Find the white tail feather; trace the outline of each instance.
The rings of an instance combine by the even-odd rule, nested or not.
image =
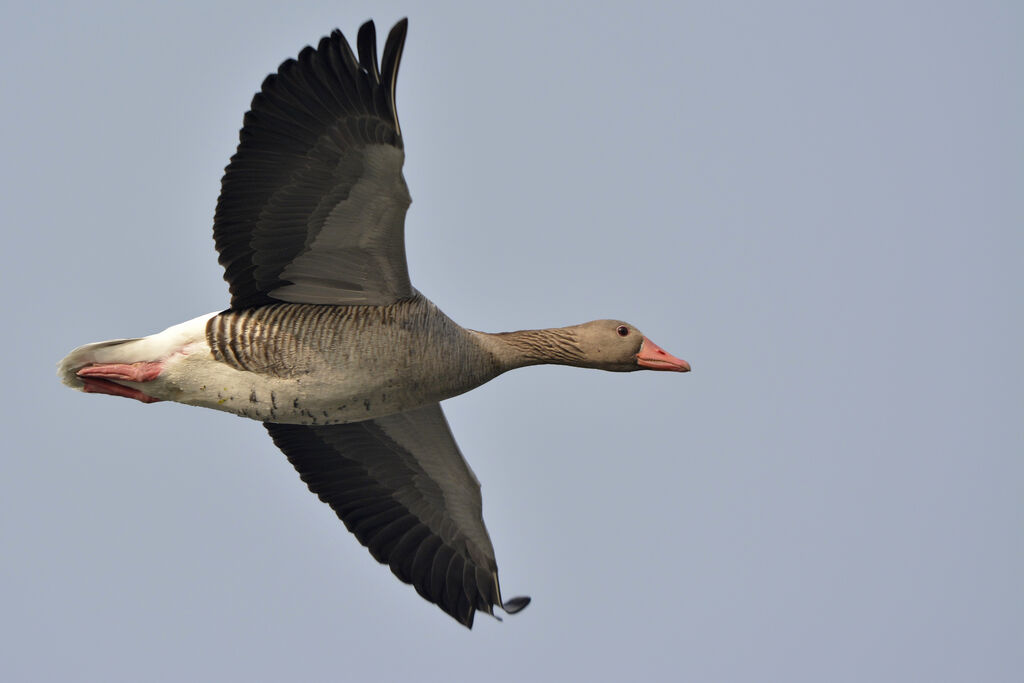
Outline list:
[[[122,363],[129,364],[137,362],[160,361],[181,350],[187,345],[199,341],[205,341],[205,328],[207,320],[218,313],[213,312],[171,327],[159,333],[141,338],[118,339],[87,344],[75,349],[58,363],[58,375],[64,384],[82,391],[84,384],[77,375],[77,371],[88,365],[100,363]]]

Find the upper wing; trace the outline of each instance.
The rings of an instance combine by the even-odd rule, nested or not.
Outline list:
[[[225,171],[214,220],[214,238],[232,295],[231,308],[245,308],[277,301],[305,303],[385,305],[412,294],[405,257],[404,217],[411,200],[401,170],[405,158],[395,104],[395,85],[408,22],[404,18],[393,27],[384,46],[382,69],[377,66],[375,27],[371,20],[358,30],[358,62],[343,35],[337,29],[314,49],[308,46],[265,79],[245,116],[238,149]]]
[[[276,445],[285,453],[311,491],[328,504],[377,560],[388,565],[403,582],[412,583],[420,594],[465,625],[471,628],[476,609],[492,614],[494,604],[512,613],[524,608],[530,598],[501,599],[493,548],[483,521],[479,483],[457,447],[439,404],[364,422],[325,426],[264,423]]]

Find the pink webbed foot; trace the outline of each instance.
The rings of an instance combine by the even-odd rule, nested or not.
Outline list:
[[[145,394],[139,390],[121,385],[108,380],[84,377],[82,380],[84,385],[82,390],[87,393],[94,393],[111,395],[135,399],[144,403],[154,403],[162,400]]]
[[[162,400],[148,395],[137,389],[124,386],[112,380],[117,380],[145,382],[157,379],[162,369],[161,363],[155,362],[139,362],[131,364],[97,364],[81,368],[76,374],[83,380],[83,390],[87,393],[95,393],[111,395],[134,399],[144,403],[154,403]]]
[[[95,364],[79,369],[76,374],[80,377],[90,377],[111,380],[121,380],[141,382],[146,382],[156,379],[162,370],[162,364],[158,362],[138,362],[131,364]]]

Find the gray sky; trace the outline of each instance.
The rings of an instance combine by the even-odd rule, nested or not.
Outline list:
[[[3,185],[5,315],[4,451],[0,467],[0,679],[31,681],[491,680],[892,681],[1016,681],[1024,665],[1024,487],[1022,266],[1024,262],[1023,10],[1017,2],[747,2],[626,4],[337,2],[272,3],[35,3],[1,9]],[[461,324],[493,331],[623,317],[695,368],[689,375],[534,368],[517,371],[444,405],[458,440],[480,479],[506,595],[532,594],[530,609],[500,624],[483,616],[469,633],[379,566],[303,484],[258,424],[211,411],[73,393],[58,384],[53,366],[70,348],[90,341],[147,334],[227,304],[210,232],[220,175],[235,147],[242,114],[266,73],[336,26],[351,36],[371,16],[382,33],[404,14],[411,24],[397,91],[413,202],[406,225],[413,283]]]

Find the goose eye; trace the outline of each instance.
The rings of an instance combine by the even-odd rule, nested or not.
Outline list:
[[[628,335],[629,331],[628,327],[624,325],[621,325],[616,328],[617,335],[624,337]]]

